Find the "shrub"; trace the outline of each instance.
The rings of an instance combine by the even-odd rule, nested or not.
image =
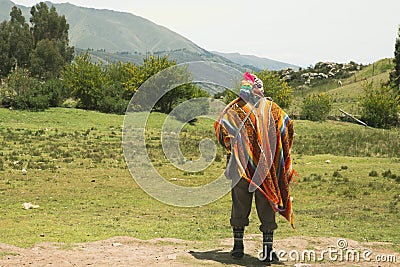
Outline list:
[[[333,177],[338,178],[342,178],[342,176],[339,171],[335,171],[333,174]]]
[[[319,94],[313,94],[307,97],[303,100],[303,104],[301,114],[301,118],[304,119],[314,121],[321,121],[326,120],[327,116],[328,116],[331,110],[331,97],[325,94],[321,93]]]
[[[371,177],[378,177],[379,176],[377,171],[374,170],[370,172],[369,175]]]
[[[124,114],[126,110],[129,103],[129,101],[122,98],[118,98],[106,95],[100,102],[98,106],[98,110],[105,113],[109,113]]]
[[[48,96],[49,102],[49,106],[52,107],[58,107],[62,106],[64,100],[67,99],[70,94],[70,93],[64,82],[62,80],[55,78],[54,78],[45,82],[42,86],[42,90],[43,94]]]
[[[383,177],[393,179],[397,179],[397,175],[391,172],[391,170],[387,170],[389,171],[386,171],[383,173],[382,174]]]
[[[362,120],[366,122],[369,126],[381,128],[389,128],[393,126],[399,125],[400,120],[399,115],[400,109],[399,105],[400,101],[400,96],[396,94],[392,88],[388,86],[382,85],[375,89],[372,82],[363,85],[364,95],[361,99],[360,103],[361,109],[361,116]]]
[[[30,77],[30,73],[24,69],[17,69],[13,70],[5,80],[4,85],[0,91],[0,97],[2,106],[7,107],[11,107],[17,109],[23,109],[35,111],[40,110],[44,110],[50,106],[50,98],[48,94],[43,90],[43,86],[37,79]]]
[[[124,99],[123,94],[124,96],[124,89],[122,85],[120,83],[116,82],[115,84],[111,84],[110,86],[104,85],[102,90],[104,95],[103,98],[98,101],[97,106],[97,110],[101,112],[108,113],[124,114],[126,110],[129,103],[129,100]]]

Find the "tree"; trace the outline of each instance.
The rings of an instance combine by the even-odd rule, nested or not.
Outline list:
[[[14,59],[18,67],[27,68],[29,65],[29,55],[31,50],[33,46],[33,41],[29,29],[28,23],[26,23],[25,18],[22,14],[21,10],[14,5],[10,14],[11,19],[10,22],[11,31],[10,46],[10,57]]]
[[[33,37],[34,47],[30,57],[31,63],[31,72],[36,76],[40,78],[45,79],[58,76],[63,66],[64,66],[72,61],[73,57],[74,48],[69,46],[69,39],[68,35],[69,25],[66,21],[65,16],[59,16],[54,5],[49,9],[46,3],[42,2],[31,8],[31,17],[30,21],[32,25],[31,32]]]
[[[67,45],[69,41],[68,35],[69,25],[66,21],[65,15],[59,16],[54,5],[49,9],[46,3],[42,2],[32,7],[30,13],[31,13],[31,17],[30,21],[32,25],[31,29],[34,39],[35,45],[39,42],[44,39],[55,40],[58,42],[65,42]]]
[[[78,107],[85,109],[93,110],[97,110],[100,102],[104,95],[104,86],[106,83],[106,78],[102,70],[100,63],[93,63],[88,53],[84,54],[76,57],[76,61],[66,66],[62,74],[63,79],[67,85],[72,91],[72,94],[77,98],[78,102]]]
[[[144,59],[142,66],[132,65],[127,65],[128,71],[132,77],[125,83],[126,89],[126,99],[131,99],[134,94],[136,94],[132,108],[136,110],[156,110],[165,113],[169,113],[179,104],[189,99],[200,97],[209,97],[208,93],[195,86],[190,83],[190,74],[186,67],[174,67],[177,62],[168,60],[168,56],[161,57],[150,55]],[[158,100],[154,97],[161,97]],[[208,107],[203,110],[207,111]],[[141,87],[141,90],[137,90]]]
[[[6,77],[10,72],[12,68],[13,64],[12,59],[9,57],[10,45],[9,37],[10,33],[10,27],[9,22],[5,21],[3,21],[0,25],[0,77]]]
[[[303,100],[303,104],[301,114],[301,118],[304,119],[314,121],[321,121],[326,120],[326,119],[329,114],[331,110],[331,97],[323,93],[319,93],[321,94],[314,94],[310,95]]]
[[[185,68],[175,68],[170,71],[162,72],[161,71],[177,63],[169,61],[167,57],[155,57],[151,55],[145,59],[143,65],[139,66],[129,63],[125,63],[109,64],[104,66],[100,63],[93,63],[88,53],[77,57],[75,61],[65,67],[65,69],[62,73],[62,78],[71,90],[73,96],[77,98],[78,102],[78,107],[86,109],[96,110],[109,113],[124,113],[132,96],[137,92],[140,96],[138,102],[133,104],[135,110],[149,110],[154,109],[168,114],[175,106],[184,101],[191,98],[196,97],[208,96],[208,94],[195,86],[190,84],[186,84],[190,75]],[[183,84],[168,92],[165,90],[176,84]],[[154,102],[154,96],[159,96],[162,98]],[[147,81],[143,90],[137,90]]]
[[[29,55],[32,49],[33,45],[33,40],[29,29],[29,25],[26,23],[25,18],[22,14],[21,10],[14,5],[10,13],[11,21],[5,21],[0,24],[0,76],[6,77],[11,71],[13,67],[14,68],[18,67],[25,68],[29,68]]]
[[[279,76],[267,70],[266,70],[256,73],[256,76],[263,81],[264,89],[264,93],[267,97],[271,97],[280,107],[284,109],[288,108],[291,104],[293,100],[293,89],[283,80],[279,78]]]
[[[394,57],[395,55],[394,62],[395,66],[393,71],[391,72],[390,77],[390,82],[391,86],[395,87],[398,95],[399,94],[400,96],[400,25],[398,31],[398,36],[396,40],[395,46]]]
[[[157,57],[153,55],[150,55],[143,60],[143,64],[141,66],[133,65],[135,64],[126,65],[127,72],[131,73],[131,78],[125,82],[126,94],[126,98],[130,100],[134,94],[144,82],[154,75],[167,68],[176,65],[176,61],[169,61],[167,56],[161,57]]]
[[[131,74],[126,70],[129,69],[125,66],[131,66],[133,63],[125,63],[119,62],[115,64],[110,64],[106,65],[103,71],[105,78],[105,83],[107,83],[103,85],[103,91],[104,97],[99,101],[98,110],[102,112],[109,113],[124,114],[128,106],[129,101],[124,98],[125,90],[124,82],[131,78]]]
[[[62,67],[72,61],[74,49],[69,44],[68,34],[69,26],[64,16],[58,15],[54,6],[49,9],[47,5],[42,2],[31,8],[31,17],[30,21],[32,25],[31,29],[23,16],[20,9],[14,6],[9,14],[11,18],[9,22],[6,21],[0,24],[0,75],[4,77],[10,73],[11,69],[17,67],[28,68],[33,76],[43,79],[47,79],[58,76]]]
[[[31,52],[30,57],[30,67],[32,75],[36,77],[40,77],[42,79],[47,80],[50,78],[57,77],[60,72],[64,66],[64,60],[60,52],[54,39],[50,40],[51,39],[43,39],[37,43],[36,48]]]

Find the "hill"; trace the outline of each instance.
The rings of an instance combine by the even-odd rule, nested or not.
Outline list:
[[[390,70],[393,68],[393,63],[390,58],[386,58],[369,65],[363,66],[360,70],[352,72],[349,77],[342,79],[334,77],[326,78],[321,78],[315,81],[315,85],[312,84],[307,86],[304,85],[296,86],[294,91],[295,99],[294,103],[290,109],[290,113],[295,114],[299,114],[300,112],[303,99],[308,95],[315,93],[326,93],[332,97],[332,108],[331,115],[337,117],[341,115],[338,109],[342,109],[352,114],[357,115],[359,114],[359,100],[363,93],[363,85],[369,82],[373,82],[375,87],[379,86],[383,82],[388,82]],[[311,74],[314,70],[309,70]],[[341,85],[337,82],[340,81]]]
[[[238,69],[243,69],[243,67],[225,58],[215,54],[209,52],[204,49],[202,53],[192,52],[185,49],[176,49],[178,50],[166,51],[159,51],[153,52],[154,55],[159,56],[167,56],[171,59],[176,61],[177,63],[181,63],[193,61],[207,61],[216,62],[228,65]],[[92,59],[103,62],[116,63],[120,61],[123,62],[132,62],[139,65],[142,64],[143,60],[148,53],[141,53],[135,52],[133,53],[125,51],[126,52],[111,52],[101,49],[96,50],[92,49],[87,50],[79,48],[75,48],[76,55],[88,51]]]
[[[67,20],[70,25],[70,44],[78,48],[78,52],[84,50],[91,49],[90,53],[96,58],[105,61],[125,61],[142,62],[143,57],[148,53],[156,53],[160,55],[169,55],[171,59],[175,59],[178,63],[190,61],[196,61],[200,60],[218,62],[241,68],[241,65],[246,65],[249,61],[246,59],[234,61],[216,53],[212,53],[200,47],[186,38],[174,32],[163,26],[154,23],[144,18],[129,13],[80,7],[68,3],[62,4],[53,4],[50,2],[46,2],[49,6],[54,5],[58,13],[66,16]],[[15,4],[9,0],[0,0],[0,21],[5,20],[9,20],[9,14],[11,9]],[[264,61],[263,65],[257,64],[252,61],[248,64],[269,69],[286,68],[285,63],[279,63],[266,59],[262,59]],[[29,15],[30,7],[18,5],[29,22]]]
[[[224,57],[233,62],[255,71],[257,72],[264,69],[273,70],[279,70],[289,68],[291,68],[295,70],[299,69],[299,66],[294,65],[286,63],[265,58],[258,57],[253,55],[243,55],[239,53],[223,53],[215,51],[211,52]]]

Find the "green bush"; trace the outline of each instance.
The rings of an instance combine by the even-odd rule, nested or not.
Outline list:
[[[332,105],[331,104],[331,97],[323,93],[319,93],[321,94],[313,94],[307,97],[303,100],[303,104],[301,114],[301,118],[304,119],[314,121],[321,121],[326,120],[326,119],[329,114],[331,110]]]
[[[104,95],[97,103],[97,110],[101,112],[107,113],[124,114],[126,110],[129,103],[129,100],[124,99],[124,88],[122,84],[117,82],[109,86],[103,85],[103,89],[102,91]]]
[[[124,114],[126,110],[129,103],[129,101],[122,98],[118,98],[107,95],[99,102],[98,109],[100,112],[109,113]]]
[[[210,104],[207,98],[199,98],[197,99],[193,99],[189,101],[184,103],[176,112],[173,112],[173,116],[178,120],[184,122],[193,122],[197,116],[208,114],[207,113],[210,107]]]
[[[68,98],[70,94],[70,93],[64,82],[62,80],[54,78],[47,81],[43,84],[42,85],[42,90],[43,94],[48,96],[49,102],[49,106],[52,107],[59,107],[63,105],[64,100]]]
[[[363,85],[364,92],[364,96],[360,99],[361,112],[361,116],[362,120],[366,122],[370,126],[380,128],[388,128],[399,125],[400,120],[399,116],[400,108],[399,104],[400,102],[400,97],[392,88],[388,86],[382,85],[376,88],[372,82]]]
[[[339,171],[334,171],[333,176],[333,177],[338,178],[342,178],[342,176]]]
[[[37,79],[30,77],[30,73],[24,69],[17,69],[12,71],[6,79],[0,91],[0,97],[2,106],[7,107],[18,109],[30,110],[34,111],[43,110],[50,106],[50,98],[48,94],[43,90],[43,86]]]

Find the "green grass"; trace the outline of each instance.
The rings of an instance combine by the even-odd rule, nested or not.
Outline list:
[[[166,205],[155,200],[142,191],[131,176],[124,162],[121,145],[122,116],[72,109],[57,108],[35,113],[0,109],[0,242],[27,247],[39,242],[52,241],[70,244],[103,239],[123,235],[144,239],[167,237],[206,242],[231,236],[229,221],[231,203],[229,194],[211,204],[195,208],[180,208]],[[318,236],[338,236],[358,240],[395,242],[398,250],[400,235],[399,216],[400,184],[396,179],[400,175],[399,132],[364,128],[353,124],[333,122],[317,123],[295,120],[296,138],[294,148],[294,167],[300,175],[298,185],[292,184],[297,230],[293,231],[287,222],[280,218],[277,238],[295,235]],[[174,168],[165,158],[160,147],[160,127],[166,115],[155,113],[150,118],[146,135],[152,160],[160,172],[167,177],[178,177],[184,179],[173,183],[188,186],[205,184],[224,171],[224,161],[221,148],[217,154],[220,159],[202,173],[185,173]],[[195,158],[199,156],[197,142],[205,137],[213,138],[212,120],[199,120],[195,125],[186,125],[181,133],[185,143],[182,147],[185,156]],[[253,209],[247,233],[258,233],[258,217]],[[20,205],[25,202],[30,202],[40,205],[40,209],[24,210]],[[387,170],[391,170],[391,177],[382,177]],[[24,167],[27,171],[26,176],[21,172]],[[368,175],[374,171],[378,177]],[[330,160],[330,165],[324,162]]]
[[[122,129],[123,121],[123,116],[110,114],[104,117],[104,114],[96,112],[76,109],[52,108],[41,112],[15,111],[2,109],[0,119],[0,127],[3,128],[11,127],[15,129],[37,130],[38,129],[51,129],[53,130],[58,129],[70,131],[71,130],[78,130],[83,131],[93,127],[99,130],[107,130],[110,128]]]
[[[388,81],[389,77],[389,71],[382,73],[378,74],[372,77],[369,77],[364,80],[360,80],[354,83],[350,83],[341,87],[337,87],[326,92],[332,97],[332,110],[331,115],[337,116],[341,115],[338,109],[341,109],[351,113],[352,114],[359,114],[359,100],[364,94],[363,90],[363,86],[372,81],[375,87],[379,87],[382,82]]]
[[[376,157],[399,157],[400,153],[400,131],[396,129],[389,130],[375,129],[354,124],[334,121],[314,122],[300,120],[295,122],[295,132],[296,130],[295,144],[292,151],[296,154],[314,155],[319,154],[331,154],[339,156]]]
[[[309,235],[308,231],[313,227],[315,236],[340,236],[362,241],[369,241],[378,240],[398,243],[399,237],[394,231],[396,222],[400,219],[399,213],[398,198],[400,188],[399,183],[392,179],[384,179],[381,174],[387,169],[394,168],[399,169],[400,163],[399,159],[383,158],[351,157],[341,157],[330,155],[316,155],[318,156],[295,157],[296,167],[301,176],[299,185],[294,186],[293,190],[300,232],[302,234]],[[369,176],[370,171],[376,171],[380,174],[377,178]],[[325,162],[330,159],[330,164]]]
[[[391,58],[385,58],[367,66],[360,71],[356,73],[356,81],[359,80],[367,79],[380,74],[382,73],[386,73],[392,70],[394,67],[393,59]],[[354,79],[354,77],[351,77],[344,81],[344,84],[351,83]]]

